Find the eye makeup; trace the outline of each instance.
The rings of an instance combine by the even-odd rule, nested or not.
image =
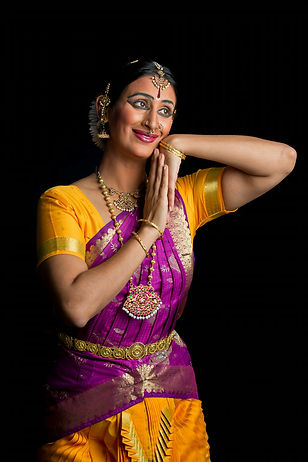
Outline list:
[[[152,103],[154,100],[154,96],[141,92],[131,95],[127,98],[127,102],[133,107],[137,109],[147,110],[151,109]],[[160,103],[164,103],[166,104],[158,109],[158,113],[163,117],[167,118],[173,116],[173,111],[174,103],[170,100],[161,100]]]

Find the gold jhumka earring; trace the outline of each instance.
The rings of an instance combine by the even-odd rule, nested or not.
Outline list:
[[[108,95],[109,90],[110,86],[109,82],[106,87],[105,94],[98,97],[96,101],[96,106],[99,120],[98,121],[98,134],[97,136],[102,139],[110,138],[109,137],[109,135],[106,130],[106,126],[105,125],[108,120],[107,121],[106,109],[109,105],[111,101]]]

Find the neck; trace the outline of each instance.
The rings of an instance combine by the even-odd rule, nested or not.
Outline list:
[[[106,146],[102,159],[99,165],[99,171],[106,185],[122,192],[132,192],[141,188],[144,184],[146,177],[146,159],[141,159],[131,158],[126,155],[122,155],[118,153],[115,155],[114,151]]]

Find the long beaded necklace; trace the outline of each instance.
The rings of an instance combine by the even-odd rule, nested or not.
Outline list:
[[[156,246],[154,243],[151,247],[152,251],[151,255],[152,259],[147,278],[147,285],[140,284],[136,286],[133,285],[133,277],[131,276],[129,280],[129,292],[122,308],[128,315],[136,319],[147,319],[156,314],[160,307],[162,302],[158,294],[156,294],[151,282],[154,269],[156,250]],[[116,218],[115,212],[112,207],[108,189],[97,168],[96,173],[98,182],[107,206],[117,234],[121,247],[123,246],[123,238],[119,223]],[[147,253],[147,257],[149,257],[150,253]],[[137,233],[131,233],[134,235]]]

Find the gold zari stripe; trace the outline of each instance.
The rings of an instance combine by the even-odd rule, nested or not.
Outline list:
[[[144,344],[140,342],[134,343],[128,347],[108,347],[75,338],[64,333],[59,333],[59,340],[69,349],[74,349],[80,351],[86,351],[105,358],[122,359],[130,360],[141,359],[144,357],[157,352],[167,350],[170,346],[176,331],[172,331],[170,335],[152,344]]]
[[[221,209],[221,204],[219,196],[219,177],[222,171],[222,167],[214,167],[210,169],[205,180],[204,190],[205,194],[206,206],[208,214],[208,217],[214,218],[225,213],[225,211]]]
[[[48,240],[44,242],[38,251],[38,261],[41,261],[45,257],[50,254],[57,251],[68,251],[76,253],[81,256],[85,256],[85,244],[77,239],[69,237],[57,237]]]

